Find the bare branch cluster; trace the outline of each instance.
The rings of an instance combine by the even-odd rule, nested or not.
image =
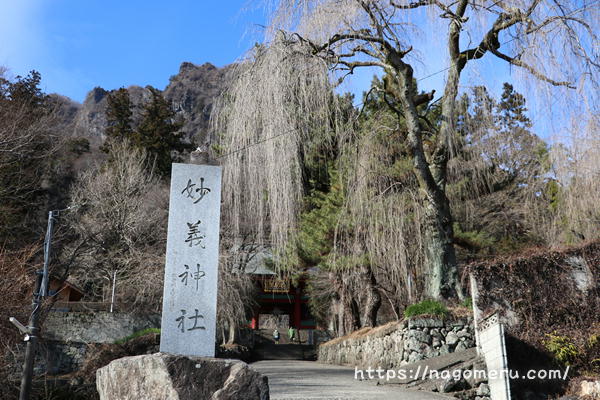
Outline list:
[[[254,297],[256,287],[246,269],[248,265],[257,254],[260,248],[251,235],[247,235],[239,240],[230,237],[225,234],[220,243],[219,280],[217,307],[217,327],[222,331],[223,342],[233,343],[236,339],[237,332],[240,327],[247,323],[251,309],[255,306]],[[227,232],[227,227],[222,231]]]
[[[571,137],[561,138],[562,142],[552,148],[551,156],[553,176],[556,180],[553,193],[543,193],[552,201],[550,209],[540,209],[531,204],[529,213],[539,229],[537,233],[553,246],[583,242],[597,238],[600,225],[600,214],[596,200],[600,194],[600,142],[599,138],[600,128],[600,118],[596,115],[588,119],[572,119],[569,131]]]
[[[217,131],[221,136],[221,145],[229,151],[244,147],[244,152],[235,152],[224,159],[224,206],[226,224],[231,224],[233,236],[240,236],[249,232],[257,233],[257,241],[265,243],[272,243],[275,249],[282,249],[290,235],[294,233],[303,193],[302,166],[303,148],[316,132],[323,133],[331,129],[332,125],[330,111],[334,100],[327,74],[327,65],[320,59],[306,54],[301,43],[291,44],[285,35],[281,34],[268,46],[257,46],[249,56],[234,70],[235,80],[227,93],[223,96],[214,116]]]
[[[450,299],[462,296],[454,249],[453,219],[447,186],[454,167],[451,161],[462,150],[461,135],[457,134],[458,99],[462,73],[483,57],[511,65],[538,88],[538,94],[560,96],[566,109],[577,109],[576,97],[584,98],[590,110],[598,112],[598,77],[600,58],[597,22],[600,8],[595,1],[575,2],[556,0],[509,0],[493,2],[478,0],[280,0],[271,2],[272,17],[265,44],[256,48],[252,63],[243,63],[219,119],[225,147],[230,149],[261,141],[285,131],[295,131],[294,135],[284,135],[226,161],[226,187],[235,188],[227,201],[236,232],[243,227],[255,227],[280,250],[296,226],[302,191],[302,141],[307,141],[317,125],[325,126],[331,107],[327,100],[328,90],[360,67],[377,67],[384,73],[383,98],[403,124],[402,134],[395,132],[398,140],[405,143],[419,189],[419,194],[404,193],[421,203],[416,209],[409,199],[401,201],[378,195],[386,192],[385,184],[378,182],[370,164],[382,151],[362,142],[356,164],[348,170],[357,172],[347,184],[350,195],[348,209],[360,228],[344,244],[341,254],[363,253],[368,242],[371,257],[393,271],[396,280],[406,286],[410,276],[426,275],[425,292],[429,297]],[[420,94],[415,67],[418,55],[437,52],[446,58],[446,83],[437,104],[441,115],[437,124],[430,123],[419,111],[432,100],[434,93]],[[490,165],[471,152],[472,174],[481,174],[481,188],[498,183],[507,174],[488,174]],[[423,259],[407,256],[415,247],[422,249],[427,265],[423,272],[414,269]],[[483,134],[473,148],[506,145]],[[420,212],[422,227],[404,223],[405,215]],[[423,245],[408,243],[406,237],[421,232]],[[502,163],[507,169],[524,167],[507,158]],[[386,224],[386,218],[392,218],[398,225]],[[341,134],[337,138],[343,143],[348,138]],[[518,157],[520,153],[514,148],[509,152]]]
[[[162,281],[166,232],[167,188],[160,184],[155,176],[148,172],[146,155],[142,150],[134,149],[125,142],[113,144],[110,150],[108,165],[84,173],[75,185],[72,194],[72,204],[78,207],[70,217],[71,226],[82,243],[76,261],[77,268],[72,269],[71,276],[95,299],[109,301],[113,277],[116,272],[117,300],[152,309],[159,309],[163,286],[155,284]]]

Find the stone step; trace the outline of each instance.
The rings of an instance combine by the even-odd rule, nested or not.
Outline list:
[[[254,331],[255,337],[256,342],[260,344],[266,343],[270,343],[274,344],[274,340],[272,334],[272,330],[262,329]],[[297,342],[297,338],[292,341],[289,338],[287,331],[280,331],[279,344],[300,344]],[[295,334],[298,335],[298,333]]]
[[[292,344],[263,344],[255,347],[253,351],[254,359],[259,360],[307,360],[314,359],[316,354],[314,347],[315,346]]]

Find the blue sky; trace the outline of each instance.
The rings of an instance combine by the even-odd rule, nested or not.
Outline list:
[[[174,2],[130,0],[125,1],[105,0],[0,0],[0,64],[9,68],[13,75],[22,75],[33,69],[40,71],[43,79],[42,86],[48,92],[56,92],[81,102],[89,90],[95,86],[111,89],[134,84],[144,86],[148,84],[163,89],[170,76],[176,74],[182,61],[188,61],[199,64],[207,62],[222,66],[233,62],[260,37],[260,25],[264,24],[265,16],[261,10],[246,8],[247,0],[208,1],[179,0]],[[358,93],[367,88],[375,70],[360,70],[342,89]],[[443,58],[436,54],[423,55],[425,65],[418,71],[422,77],[444,68]],[[439,74],[422,82],[422,89],[437,88],[440,94],[445,74]]]
[[[152,85],[162,90],[167,84],[169,77],[177,73],[180,63],[186,61],[201,64],[207,62],[222,66],[233,62],[260,37],[260,25],[266,21],[261,9],[247,9],[248,0],[206,1],[190,0],[164,1],[120,0],[0,0],[0,66],[7,66],[12,75],[23,75],[34,68],[42,73],[42,88],[49,93],[57,92],[81,103],[89,90],[96,86],[111,89],[132,85]],[[499,94],[502,82],[511,80],[509,68],[500,63],[485,58],[475,66],[493,78],[486,83],[493,93]],[[421,55],[423,64],[417,64],[416,77],[423,77],[439,71],[445,67],[442,47]],[[361,91],[368,89],[374,70],[360,70],[341,90],[356,93],[356,103],[361,101]],[[445,74],[441,73],[418,82],[421,90],[435,89],[441,95]],[[468,86],[470,72],[466,70],[461,82]],[[423,40],[433,41],[429,36]]]
[[[240,11],[247,0],[208,1],[179,0],[174,2],[129,0],[124,1],[104,0],[0,0],[0,64],[8,67],[13,75],[25,74],[33,68],[41,72],[46,92],[58,92],[79,101],[83,100],[87,91],[97,85],[109,89],[135,84],[144,86],[148,84],[161,88],[167,84],[170,76],[176,74],[182,61],[188,61],[199,64],[207,62],[222,66],[232,62],[254,42],[250,32],[265,20],[261,11]]]

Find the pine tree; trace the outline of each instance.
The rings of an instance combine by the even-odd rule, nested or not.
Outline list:
[[[525,105],[525,98],[520,93],[516,92],[511,84],[505,82],[503,85],[503,90],[500,103],[497,106],[497,112],[499,115],[499,120],[500,126],[503,131],[511,131],[518,128],[523,129],[527,129],[531,128],[532,124],[530,120],[526,115],[527,109]]]
[[[105,152],[109,152],[109,148],[108,144],[116,140],[121,141],[124,139],[131,140],[133,137],[133,122],[132,118],[133,114],[132,110],[133,106],[128,91],[124,88],[111,91],[107,98],[107,105],[106,116],[108,125],[105,131],[106,137],[106,144],[100,148]]]
[[[176,119],[175,113],[160,91],[152,87],[148,87],[151,93],[151,98],[144,106],[141,121],[133,136],[132,145],[146,149],[151,159],[154,159],[156,171],[163,176],[167,176],[171,170],[171,163],[180,159],[179,153],[195,148],[193,144],[184,142],[183,137],[184,133],[180,131],[183,125],[181,121]]]
[[[10,101],[18,104],[22,107],[26,107],[30,112],[35,111],[36,113],[40,112],[43,114],[48,114],[48,96],[43,92],[39,86],[41,81],[41,75],[38,71],[32,70],[26,77],[17,76],[15,81],[12,82],[5,78],[0,76],[0,99],[4,101]]]
[[[515,91],[512,85],[504,83],[500,100],[495,100],[484,86],[474,87],[470,96],[465,94],[461,101],[462,107],[458,125],[464,140],[455,157],[455,167],[449,187],[455,221],[455,243],[472,253],[509,252],[531,243],[536,239],[528,235],[524,212],[524,203],[539,199],[539,193],[544,191],[544,176],[547,171],[547,145],[530,130],[532,124],[527,114],[526,101],[523,95]]]

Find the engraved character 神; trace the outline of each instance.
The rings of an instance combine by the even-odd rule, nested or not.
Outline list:
[[[188,270],[190,269],[189,265],[185,264],[185,271],[177,276],[181,278],[181,282],[186,286],[187,286],[188,279],[191,275],[196,282],[196,290],[200,289],[199,288],[199,280],[207,274],[199,268],[201,268],[199,263],[197,263],[196,267],[196,271],[192,273]]]

